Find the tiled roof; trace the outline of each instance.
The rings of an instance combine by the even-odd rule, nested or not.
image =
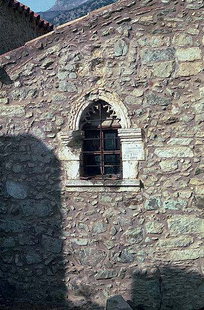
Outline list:
[[[16,0],[3,0],[3,2],[7,3],[9,7],[13,8],[13,9],[18,11],[20,12],[24,12],[25,14],[25,16],[29,17],[31,21],[36,22],[36,24],[38,27],[43,29],[44,31],[48,32],[53,30],[53,25],[47,21],[43,19],[41,19],[40,15],[31,10],[29,7],[23,4]]]

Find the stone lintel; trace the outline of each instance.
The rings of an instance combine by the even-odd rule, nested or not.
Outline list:
[[[142,136],[141,129],[139,128],[130,128],[126,129],[118,129],[118,134],[121,140],[121,142],[126,141],[133,140],[137,140],[142,141]]]

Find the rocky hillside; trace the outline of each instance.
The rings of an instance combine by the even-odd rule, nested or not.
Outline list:
[[[83,4],[89,1],[90,0],[56,0],[56,1],[53,7],[50,8],[49,11],[63,11],[70,10],[79,6],[82,4]]]
[[[86,15],[90,12],[101,7],[108,5],[117,1],[118,0],[57,0],[55,5],[49,10],[45,12],[40,12],[41,17],[47,20],[55,25],[59,25],[78,18],[82,16]]]

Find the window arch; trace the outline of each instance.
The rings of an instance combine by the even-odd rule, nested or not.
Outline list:
[[[145,159],[144,144],[141,129],[136,124],[132,124],[128,114],[127,108],[120,99],[117,94],[98,89],[90,92],[85,96],[81,97],[75,104],[71,105],[71,109],[67,116],[67,124],[64,128],[58,135],[61,142],[61,146],[58,152],[58,156],[65,168],[66,173],[65,180],[67,190],[72,191],[83,191],[87,190],[94,191],[112,191],[116,190],[123,191],[136,191],[140,186],[138,166],[138,162]]]
[[[84,134],[80,159],[80,172],[81,178],[112,179],[117,179],[121,178],[122,174],[121,145],[117,130],[121,128],[120,121],[115,112],[109,104],[102,100],[97,100],[86,108],[81,118],[80,125],[80,130],[82,130]]]

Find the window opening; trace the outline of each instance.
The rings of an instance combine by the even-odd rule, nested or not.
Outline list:
[[[98,101],[90,106],[87,110],[81,122],[81,128],[84,132],[84,135],[81,158],[81,178],[88,178],[119,179],[122,173],[121,154],[121,149],[120,140],[118,134],[118,129],[121,128],[120,123],[120,119],[116,115],[111,106],[103,101]]]

